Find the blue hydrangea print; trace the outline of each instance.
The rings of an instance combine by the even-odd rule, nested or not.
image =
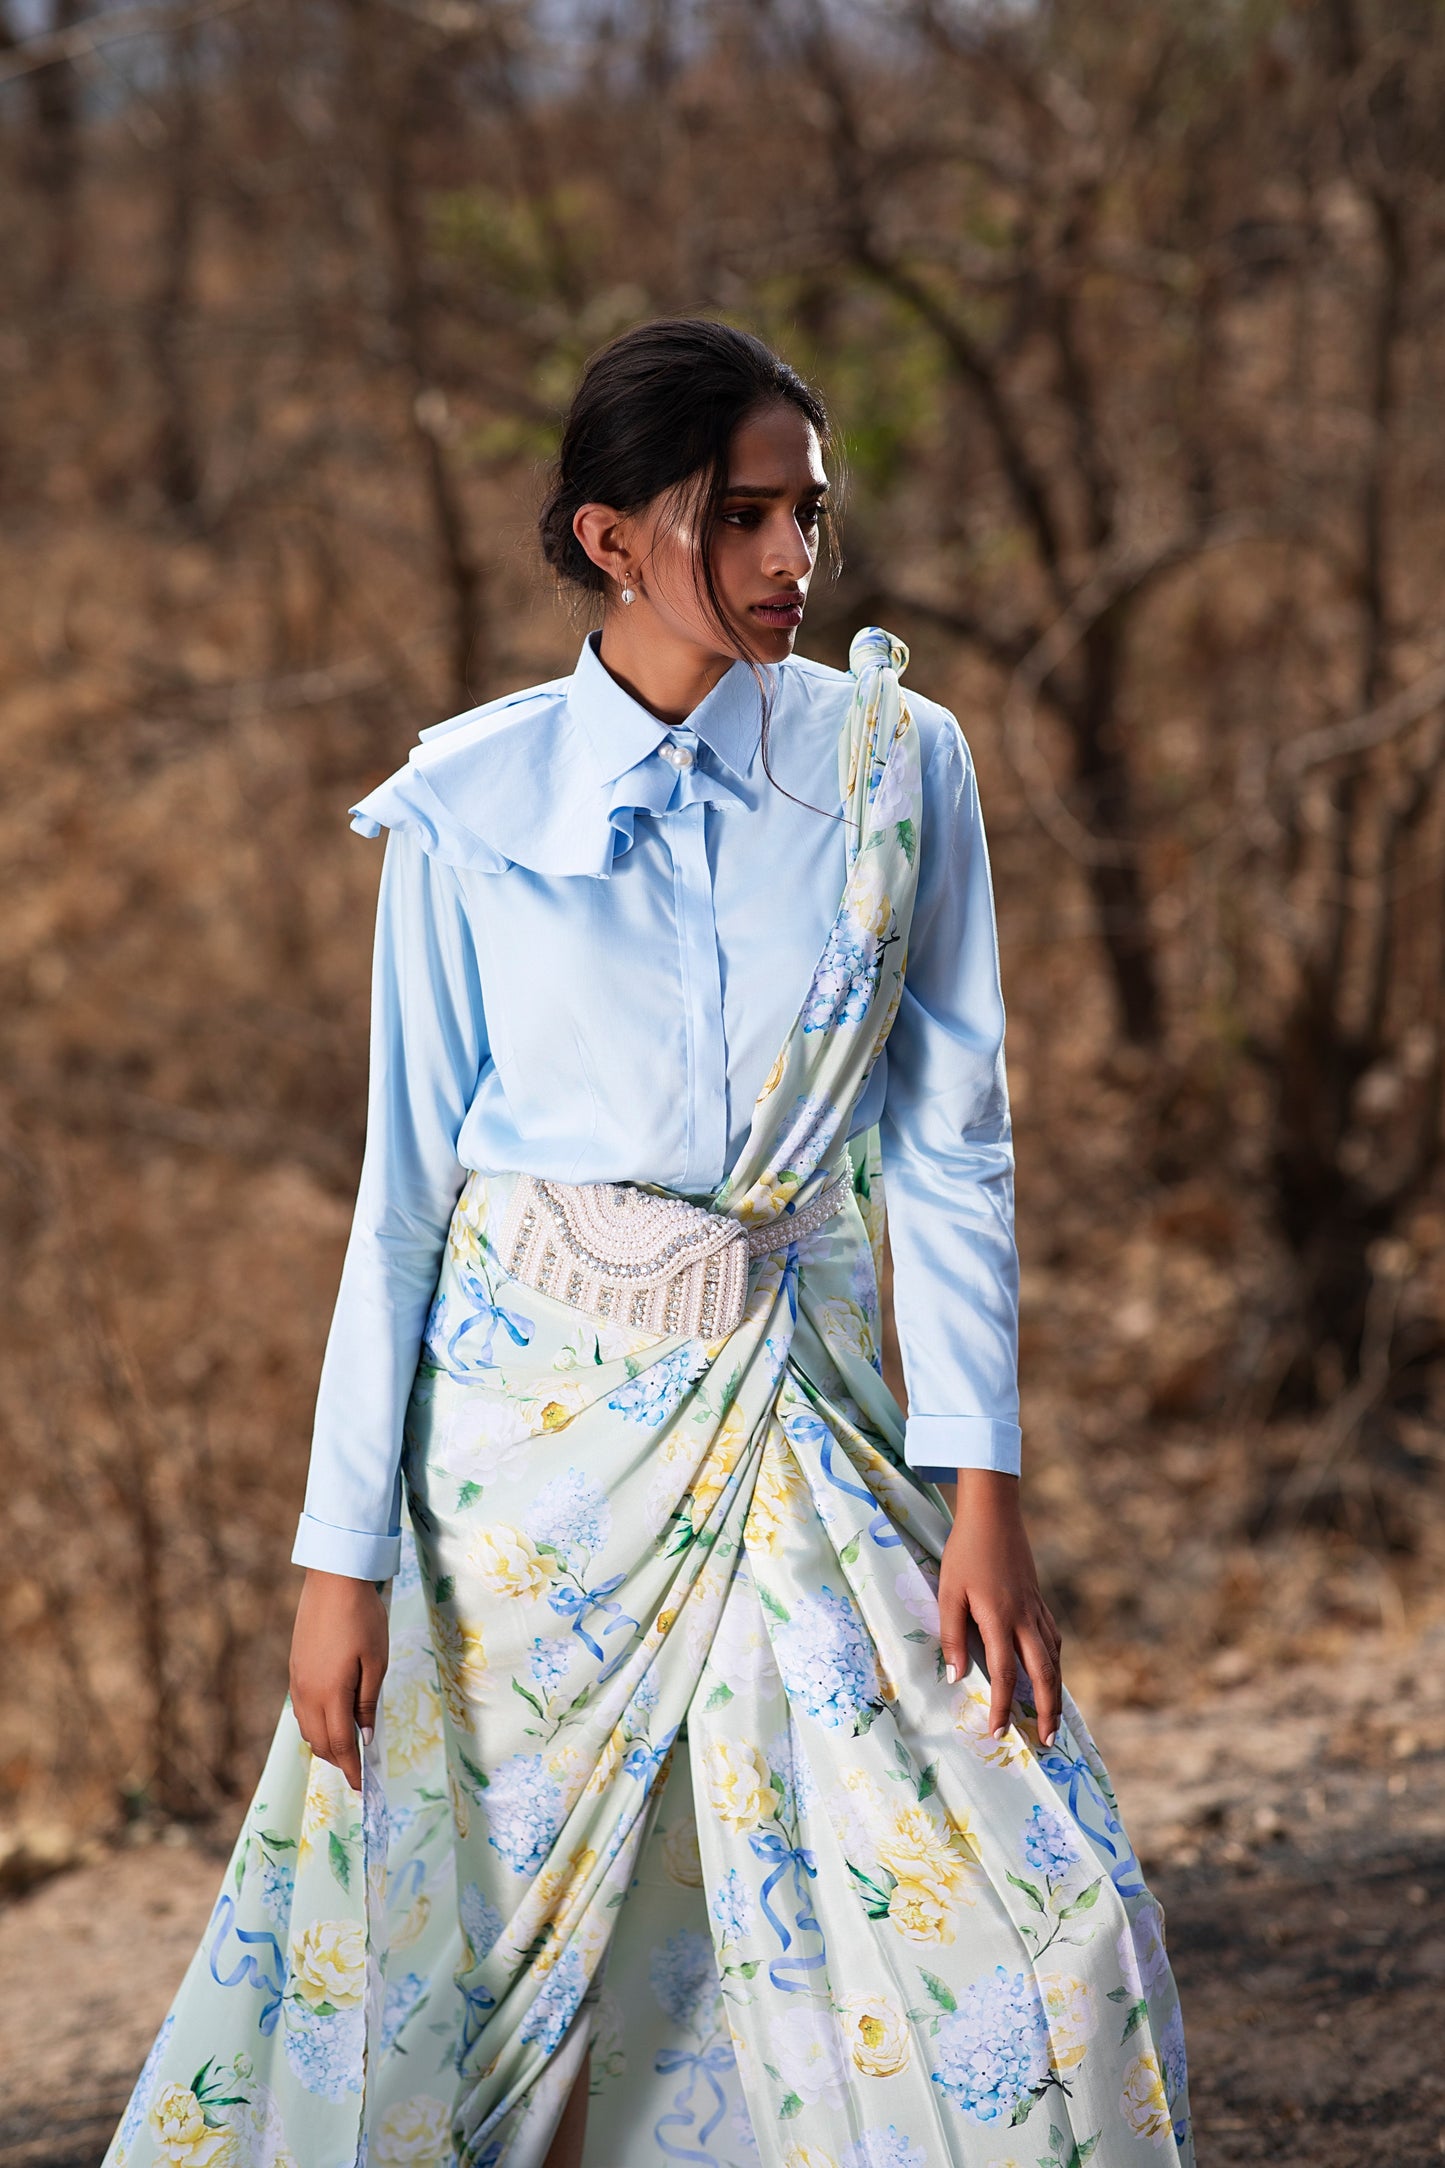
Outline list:
[[[846,913],[841,913],[830,930],[801,1011],[804,1032],[830,1031],[845,1025],[860,1023],[866,1018],[878,977],[880,953],[876,937],[864,931]]]
[[[564,1639],[552,1636],[539,1636],[533,1639],[528,1658],[529,1667],[533,1680],[549,1695],[566,1673],[570,1665],[571,1645]]]
[[[295,2003],[288,2006],[285,2031],[285,2053],[288,2064],[305,2090],[336,2102],[361,2089],[364,2053],[364,2013],[360,2008],[341,2010],[326,2017]]]
[[[1025,1862],[1050,1881],[1062,1880],[1080,1856],[1079,1848],[1067,1824],[1058,1813],[1040,1804],[1035,1804],[1022,1835],[1022,1849]]]
[[[569,1562],[578,1553],[594,1554],[602,1549],[611,1534],[611,1509],[604,1490],[580,1468],[571,1467],[540,1489],[526,1518],[527,1531],[535,1543],[548,1543]]]
[[[488,1955],[500,1937],[504,1924],[501,1913],[476,1883],[469,1883],[463,1888],[459,1901],[459,1917],[468,1941],[479,1960]]]
[[[745,1881],[737,1868],[730,1868],[720,1882],[713,1896],[711,1907],[712,1916],[723,1944],[741,1943],[751,1930],[755,1918],[752,1897]]]
[[[906,2135],[899,2132],[896,2125],[890,2124],[886,2129],[880,2126],[866,2131],[843,2155],[842,2168],[928,2168],[923,2148],[913,2146]]]
[[[1032,1974],[1012,1973],[1001,1966],[970,1985],[959,1998],[955,2012],[941,2020],[935,2046],[937,2065],[931,2076],[961,2112],[981,2123],[1008,2122],[1021,2101],[1046,2083],[1049,2073],[1049,2043],[1046,2019]]]
[[[261,1901],[268,1918],[278,1927],[283,1927],[289,1919],[295,1889],[295,1868],[293,1862],[264,1855],[261,1870]]]
[[[789,1697],[828,1728],[855,1728],[862,1713],[880,1701],[880,1684],[873,1647],[860,1618],[850,1601],[825,1589],[816,1596],[804,1599],[774,1639],[774,1650]]]
[[[403,2027],[425,1994],[427,1983],[423,1975],[409,1972],[387,1982],[383,2008],[381,2046],[383,2051],[389,2050],[394,2044]]]
[[[551,2054],[561,2041],[582,2000],[587,1983],[579,1951],[569,1946],[548,1973],[522,2024],[521,2037],[524,2042],[537,2042],[545,2054]]]
[[[499,1766],[483,1799],[490,1826],[490,1842],[517,1874],[535,1875],[544,1863],[561,1821],[561,1797],[559,1788],[546,1769],[540,1754],[514,1754]]]
[[[628,1420],[649,1427],[658,1427],[667,1422],[685,1397],[691,1383],[707,1366],[706,1349],[701,1342],[690,1340],[648,1366],[610,1397],[608,1407]]]
[[[152,2046],[134,2087],[118,2135],[118,2142],[128,2150],[139,2134],[149,2109],[159,2067],[175,2023],[175,2016],[172,2012],[165,2020]]]
[[[682,1929],[653,1950],[650,1971],[652,1990],[660,2006],[681,2028],[696,2032],[700,2029],[699,2020],[711,2010],[719,1985],[711,1939],[706,1935]]]

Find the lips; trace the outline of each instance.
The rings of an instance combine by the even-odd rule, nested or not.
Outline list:
[[[751,605],[751,613],[770,626],[781,627],[797,626],[802,620],[804,598],[800,593],[769,600]]]

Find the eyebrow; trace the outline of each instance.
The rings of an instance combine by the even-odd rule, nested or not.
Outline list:
[[[726,487],[725,495],[758,499],[772,499],[785,497],[793,493],[786,488],[779,486],[736,484],[729,482]],[[799,494],[806,497],[819,498],[828,494],[830,484],[825,481],[811,485]]]

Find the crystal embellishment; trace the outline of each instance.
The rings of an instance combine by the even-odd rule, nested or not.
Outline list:
[[[749,1264],[756,1258],[805,1239],[837,1212],[852,1194],[851,1170],[843,1169],[804,1204],[751,1228],[731,1216],[626,1183],[571,1184],[520,1174],[503,1215],[498,1244],[503,1267],[515,1279],[588,1315],[660,1334],[683,1334],[715,1343],[740,1324],[746,1303]]]

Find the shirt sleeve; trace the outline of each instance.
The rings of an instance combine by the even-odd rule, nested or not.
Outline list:
[[[403,1423],[453,1208],[465,1178],[456,1143],[488,1055],[478,962],[457,873],[427,855],[414,834],[389,834],[380,885],[373,970],[367,1138],[356,1207],[321,1374],[305,1504],[291,1558],[300,1565],[378,1582],[394,1575],[400,1560],[400,1467]]]
[[[1014,1160],[1004,1054],[1005,1021],[991,874],[972,758],[952,716],[948,717],[925,772],[920,871],[901,1003],[886,1046],[887,1075],[880,1139],[894,1278],[894,1305],[909,1404],[904,1459],[932,1480],[950,1480],[960,1466],[1019,1473],[1021,1440],[1017,1377],[1018,1261],[1014,1230]]]

